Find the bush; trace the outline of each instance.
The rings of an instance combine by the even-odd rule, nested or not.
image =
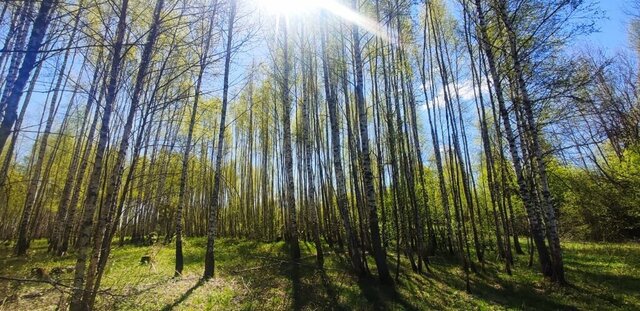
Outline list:
[[[552,188],[558,203],[562,233],[566,238],[605,241],[635,240],[640,238],[640,153],[637,148],[629,148],[621,158],[610,156],[600,162],[607,163],[588,170],[570,166],[561,166],[557,165],[550,167]]]

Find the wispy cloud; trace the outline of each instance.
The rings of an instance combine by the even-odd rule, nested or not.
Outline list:
[[[461,102],[465,102],[475,100],[478,91],[477,86],[474,85],[471,79],[467,79],[457,83],[452,82],[448,84],[448,88],[451,93],[451,97],[452,101],[456,102],[456,90],[458,95]],[[435,98],[430,98],[428,102],[428,107],[435,108],[439,108],[444,107],[445,103],[444,89],[441,85],[437,91]],[[488,94],[488,88],[487,84],[483,82],[481,88],[482,95],[485,96]],[[427,105],[422,108],[426,109]]]

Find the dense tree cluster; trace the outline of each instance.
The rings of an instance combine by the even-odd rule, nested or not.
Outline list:
[[[15,242],[15,256],[25,256],[33,239],[48,238],[50,252],[59,256],[72,251],[77,258],[71,301],[72,310],[92,309],[113,242],[145,244],[153,234],[176,246],[175,277],[182,275],[184,236],[207,236],[204,279],[215,276],[215,236],[287,241],[294,259],[300,259],[299,240],[313,241],[319,267],[328,248],[345,252],[356,275],[375,274],[383,284],[398,281],[401,256],[417,271],[428,271],[432,255],[441,254],[461,264],[470,291],[469,277],[492,256],[499,258],[505,271],[512,274],[513,254],[528,251],[543,275],[560,284],[565,283],[560,237],[608,240],[640,237],[640,105],[638,101],[638,65],[633,56],[596,57],[597,53],[570,54],[566,49],[577,36],[592,31],[596,8],[585,0],[490,0],[428,1],[386,0],[318,1],[313,9],[295,14],[267,14],[258,0],[113,0],[20,0],[0,4],[0,237]]]

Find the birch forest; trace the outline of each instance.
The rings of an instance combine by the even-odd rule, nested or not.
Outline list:
[[[1,0],[0,11],[0,310],[584,310],[630,310],[640,308],[640,62],[640,1],[533,0]],[[591,45],[606,20],[617,21],[620,47]],[[614,18],[607,14],[613,9],[623,11]]]

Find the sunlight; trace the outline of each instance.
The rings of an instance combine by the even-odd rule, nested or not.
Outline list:
[[[254,0],[261,9],[270,14],[286,17],[296,15],[309,14],[314,12],[318,13],[320,10],[324,10],[340,18],[349,23],[354,24],[374,35],[393,43],[391,39],[396,36],[390,36],[385,28],[377,22],[357,12],[345,5],[335,0]]]
[[[287,16],[310,12],[318,8],[318,4],[322,2],[318,0],[255,0],[259,8],[272,15],[282,15]]]

